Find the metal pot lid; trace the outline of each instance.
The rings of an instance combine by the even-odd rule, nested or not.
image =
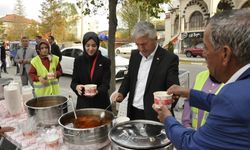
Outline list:
[[[109,133],[109,139],[113,142],[119,146],[131,149],[152,149],[161,148],[166,146],[170,144],[170,142],[166,136],[165,130],[163,124],[158,122],[146,120],[132,120],[134,121],[130,121],[119,124],[117,126],[113,127]]]

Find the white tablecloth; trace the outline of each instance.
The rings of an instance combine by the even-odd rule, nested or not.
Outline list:
[[[9,132],[5,133],[7,139],[17,146],[19,148],[25,150],[47,150],[51,149],[47,147],[46,146],[43,136],[42,138],[42,131],[45,131],[43,130],[38,130],[37,134],[31,137],[27,137],[23,136],[22,130],[20,129],[19,124],[24,121],[27,120],[28,116],[26,112],[24,111],[20,114],[16,116],[10,116],[7,109],[5,105],[5,101],[1,99],[0,104],[0,126],[11,126],[15,128],[14,132]],[[64,142],[63,141],[62,127],[58,126],[57,127],[53,127],[57,130],[58,135],[60,136],[59,142],[59,146],[58,150],[82,150],[80,149],[88,150],[92,150],[97,149],[101,146],[108,145],[105,149],[106,150],[110,150],[111,149],[109,140],[103,143],[92,145],[76,145]]]

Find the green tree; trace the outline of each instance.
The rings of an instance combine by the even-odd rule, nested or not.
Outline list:
[[[5,37],[4,33],[5,29],[2,21],[0,21],[0,40],[3,40]]]
[[[41,19],[40,32],[41,33],[47,35],[51,35],[55,36],[56,40],[61,41],[62,41],[66,28],[65,30],[66,21],[62,14],[62,2],[59,0],[45,0],[41,5],[41,16],[38,17]]]
[[[122,3],[122,7],[119,13],[118,14],[121,18],[122,20],[125,24],[127,28],[128,35],[131,35],[131,31],[135,24],[139,21],[146,20],[146,12],[145,10],[141,10],[140,4],[135,4],[137,3],[133,0],[126,0]]]
[[[76,40],[75,34],[76,32],[76,25],[79,18],[79,16],[76,9],[75,5],[71,3],[67,3],[67,2],[62,4],[62,15],[65,19],[66,27],[65,25],[67,33],[66,31],[64,34],[64,38],[62,39],[70,41]]]
[[[26,28],[25,31],[27,37],[28,35],[29,39],[36,39],[34,38],[38,35],[39,31],[39,26],[37,22],[33,20]]]
[[[18,40],[23,36],[25,35],[26,24],[25,21],[26,21],[24,17],[24,8],[21,0],[17,0],[16,3],[14,11],[17,16],[16,17],[14,21],[11,26],[7,29],[6,28],[7,38],[9,40]]]
[[[15,15],[16,14],[22,16],[24,16],[24,7],[21,0],[16,0],[15,10],[14,8]]]
[[[152,16],[156,18],[159,18],[159,13],[161,13],[165,11],[159,6],[162,4],[171,2],[171,0],[134,0],[137,4],[141,4],[138,6],[142,9],[140,10],[146,10],[148,15],[147,18],[147,20],[149,20],[149,16]]]
[[[56,40],[59,41],[71,40],[75,40],[75,37],[73,32],[75,32],[76,28],[76,24],[78,17],[76,9],[73,3],[64,3],[60,0],[45,0],[41,5],[41,16],[39,16],[41,20],[40,30],[41,34],[46,35],[51,35],[55,36]]]
[[[26,36],[26,33],[27,23],[28,25],[27,21],[24,16],[21,16],[17,15],[15,19],[12,23],[9,28],[6,29],[7,35],[7,39],[10,40],[21,40],[19,39],[23,36]]]

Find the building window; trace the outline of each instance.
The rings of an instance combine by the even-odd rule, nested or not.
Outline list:
[[[202,12],[196,11],[191,15],[189,23],[189,29],[192,30],[199,30],[203,29],[203,17],[201,13]]]

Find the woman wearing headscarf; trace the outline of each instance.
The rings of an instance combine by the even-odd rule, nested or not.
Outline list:
[[[59,61],[59,57],[55,55],[50,54],[50,46],[48,42],[46,40],[42,39],[38,45],[38,47],[39,55],[35,57],[31,60],[31,67],[29,73],[29,75],[33,82],[34,86],[34,91],[36,96],[56,95],[60,93],[58,78],[62,75],[62,70]]]
[[[110,65],[111,63],[109,59],[103,56],[99,50],[100,41],[96,33],[92,32],[87,32],[84,36],[82,41],[83,47],[84,50],[83,55],[78,56],[75,60],[74,65],[71,85],[71,89],[76,93],[77,97],[77,102],[76,109],[87,108],[100,108],[105,109],[110,103],[108,92],[111,75]],[[91,96],[88,96],[84,94],[84,86],[87,84],[95,84],[97,85],[97,89],[95,94]]]

